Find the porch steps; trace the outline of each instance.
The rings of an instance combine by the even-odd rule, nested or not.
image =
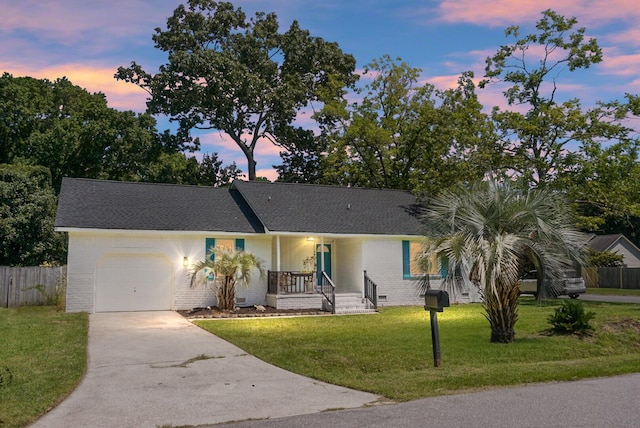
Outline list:
[[[376,312],[372,305],[358,293],[341,293],[336,295],[336,314],[355,314],[372,313]]]

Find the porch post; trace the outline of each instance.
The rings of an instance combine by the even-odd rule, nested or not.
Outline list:
[[[322,235],[321,240],[321,246],[320,244],[321,256],[320,258],[321,262],[321,272],[323,272],[325,271],[324,258],[324,238]]]
[[[280,239],[280,235],[276,236],[276,270],[279,271],[281,270],[281,256]]]
[[[276,235],[276,267],[277,273],[276,277],[277,277],[277,289],[279,292],[280,288],[280,278],[281,262],[280,257],[281,259],[280,250],[280,235]]]

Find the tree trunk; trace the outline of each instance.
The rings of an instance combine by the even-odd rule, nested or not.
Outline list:
[[[221,310],[233,310],[235,307],[235,278],[231,277],[225,277],[224,281],[217,291],[218,307]]]
[[[498,343],[510,343],[514,341],[515,335],[514,327],[518,318],[517,312],[518,298],[518,288],[517,283],[513,285],[499,284],[495,294],[490,287],[486,287],[483,294],[483,304],[486,312],[485,316],[490,323],[491,331],[491,342]]]
[[[491,332],[491,342],[496,343],[510,343],[514,341],[515,335],[514,329],[510,328],[492,327]]]
[[[254,158],[252,153],[251,155],[247,155],[248,169],[248,178],[250,181],[256,179],[256,162]]]

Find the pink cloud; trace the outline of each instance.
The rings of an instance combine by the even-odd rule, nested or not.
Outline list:
[[[255,174],[259,177],[264,177],[268,179],[268,180],[272,182],[276,180],[278,178],[278,174],[276,170],[272,169],[258,169]]]
[[[262,157],[268,156],[269,157],[279,157],[279,153],[284,150],[284,149],[271,143],[270,141],[265,140],[258,142],[255,151],[255,155]]]
[[[425,78],[419,82],[422,85],[429,83],[434,85],[437,89],[442,90],[453,89],[457,88],[460,75],[443,75],[430,77]]]
[[[576,16],[581,26],[599,25],[605,22],[617,19],[636,21],[640,14],[636,0],[566,0],[562,2],[555,0],[521,0],[516,3],[512,0],[444,0],[435,8],[422,10],[424,14],[436,14],[436,20],[451,23],[465,22],[492,27],[497,27],[521,23],[533,23],[539,19],[541,12],[547,9],[551,9],[565,16]]]
[[[610,34],[603,37],[605,41],[612,43],[615,45],[625,44],[637,47],[640,47],[640,28],[634,27],[621,32]]]
[[[82,0],[60,0],[53,2],[44,2],[40,0],[23,0],[19,2],[3,2],[3,13],[2,32],[7,33],[23,30],[37,32],[41,38],[64,44],[71,44],[82,40],[82,34],[90,33],[94,35],[103,34],[115,35],[126,38],[134,34],[147,33],[150,37],[153,30],[158,24],[164,21],[177,5],[176,1],[166,0],[156,0],[152,2],[141,0],[129,0],[125,2],[114,2],[110,0],[93,0],[89,2]]]
[[[598,66],[604,70],[606,74],[620,76],[637,76],[640,72],[638,65],[640,62],[640,53],[628,54],[619,54],[616,49],[605,49],[605,61]]]

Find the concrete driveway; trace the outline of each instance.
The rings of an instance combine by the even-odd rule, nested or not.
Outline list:
[[[67,399],[35,423],[33,427],[153,427],[165,425],[199,425],[259,418],[275,418],[319,412],[329,409],[355,408],[375,403],[381,398],[375,395],[323,383],[279,369],[245,353],[241,349],[198,328],[176,313],[168,312],[103,313],[90,315],[88,372],[80,385]]]

